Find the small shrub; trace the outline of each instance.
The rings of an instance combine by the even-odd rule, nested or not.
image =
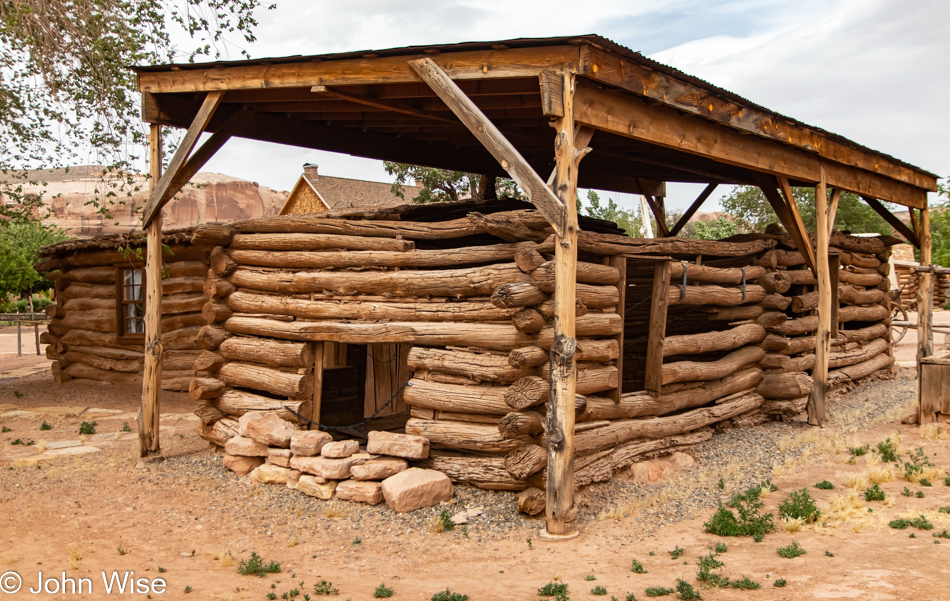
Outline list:
[[[855,447],[849,448],[849,452],[852,457],[865,456],[869,450],[869,445],[865,445],[860,447]]]
[[[265,565],[264,560],[253,551],[251,557],[246,560],[242,560],[238,568],[238,572],[243,575],[256,575],[263,578],[267,573],[280,573],[280,563],[273,561]]]
[[[31,440],[24,441],[19,438],[18,438],[13,441],[9,444],[16,446],[32,446],[36,444],[35,441]]]
[[[922,478],[918,480],[918,484],[922,486],[929,487],[933,486],[930,480],[926,478]]]
[[[635,573],[642,574],[648,573],[647,572],[642,563],[635,559],[632,560],[631,571]]]
[[[98,425],[96,421],[90,422],[83,421],[80,426],[79,431],[79,435],[95,435],[95,427]]]
[[[362,543],[362,539],[360,537],[356,537],[353,541],[352,544],[354,545],[358,545]]]
[[[184,593],[188,594],[188,593],[192,592],[193,588],[189,585],[185,585],[187,586],[184,589]]]
[[[374,598],[387,598],[392,597],[394,593],[393,589],[389,588],[382,582],[375,590],[373,594]]]
[[[721,542],[717,542],[714,548],[715,553],[719,554],[721,553],[725,553],[729,550],[726,544]]]
[[[928,457],[924,455],[922,446],[912,451],[908,451],[908,461],[901,462],[901,468],[905,479],[911,482],[916,482],[936,466],[930,462]]]
[[[124,556],[130,552],[124,548],[120,545],[118,546],[117,547],[117,551],[120,556]]]
[[[807,489],[800,489],[802,490],[792,492],[778,507],[781,515],[802,520],[806,523],[811,523],[818,519],[821,513]]]
[[[762,514],[764,504],[761,499],[762,486],[768,486],[771,491],[773,486],[770,482],[759,486],[752,487],[743,493],[735,493],[725,507],[721,504],[709,521],[703,525],[706,532],[720,536],[751,536],[760,541],[764,534],[775,530],[772,513]],[[736,510],[738,517],[728,507]]]
[[[39,429],[41,431],[48,431],[52,429],[52,426],[50,425],[44,420],[41,425]]]
[[[865,499],[867,502],[874,501],[884,501],[886,497],[885,492],[881,489],[879,484],[875,483],[874,485],[866,489],[864,493]]]
[[[447,510],[443,510],[437,515],[433,517],[433,530],[437,533],[454,530],[455,525],[451,519],[451,515]]]
[[[602,586],[596,586],[590,590],[592,595],[597,596],[607,596],[607,589]]]
[[[909,497],[913,496],[913,492],[909,490],[909,488],[905,486],[902,491],[901,494],[902,496]]]
[[[126,433],[131,432],[131,429],[128,422],[124,422],[122,427],[120,431]]]
[[[944,478],[944,482],[946,486],[950,486],[950,476],[948,476]]]
[[[776,550],[779,556],[790,559],[806,554],[806,551],[794,540],[791,545],[784,547],[780,547]]]
[[[12,431],[11,429],[5,426],[2,426],[2,433],[7,433]]]
[[[559,583],[551,582],[543,587],[538,589],[538,596],[545,597],[561,597],[566,598],[568,586],[566,583]]]
[[[948,532],[946,528],[941,531],[943,532],[931,534],[935,538],[939,538],[950,539],[950,532]]]
[[[273,592],[269,592],[264,596],[270,601],[272,601],[277,599],[277,595]]]
[[[675,592],[674,589],[662,587],[650,587],[645,590],[645,594],[649,597],[655,597],[666,596],[671,594]]]
[[[782,588],[786,586],[788,582],[784,579],[778,579],[773,582],[773,586],[777,588]]]
[[[710,571],[723,567],[724,563],[716,559],[716,555],[710,552],[709,554],[700,558],[697,563],[699,570],[697,574],[696,579],[701,582],[711,582],[716,575],[711,573]]]
[[[918,498],[925,498],[925,495],[923,491],[917,491],[915,496]]]
[[[158,567],[157,569],[159,573],[166,573],[167,571],[167,569],[163,567],[159,566]]]
[[[682,556],[685,551],[681,547],[677,546],[674,550],[666,552],[671,556],[671,559],[675,560]]]
[[[731,581],[728,585],[732,588],[743,590],[753,590],[761,588],[760,584],[753,581],[747,577],[744,577],[740,580]]]
[[[826,557],[834,557],[835,555],[829,550],[826,549],[824,553]]]
[[[443,591],[437,592],[431,597],[431,601],[466,601],[470,598],[466,595],[453,592],[448,588]]]
[[[938,509],[939,512],[942,513],[950,514],[950,506],[943,506]]]
[[[834,490],[834,485],[830,481],[825,480],[814,485],[814,487],[823,490]]]
[[[635,596],[634,593],[627,593],[626,598],[625,596],[625,601],[637,601]]]
[[[322,580],[314,585],[314,595],[335,595],[339,594],[339,590],[336,587],[335,589],[330,581]]]
[[[589,575],[585,576],[585,581],[595,581],[596,579],[596,577],[592,574],[587,574]]]
[[[697,600],[703,599],[699,592],[697,592],[691,584],[681,579],[678,579],[676,585],[677,598],[684,601]]]
[[[898,462],[897,446],[895,442],[893,442],[891,438],[887,438],[876,446],[882,462]]]
[[[917,518],[911,519],[909,520],[905,518],[899,518],[892,521],[888,524],[891,528],[903,530],[911,526],[923,530],[932,530],[935,526],[923,515],[921,515]]]

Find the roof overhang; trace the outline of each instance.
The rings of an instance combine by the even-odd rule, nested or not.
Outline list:
[[[247,117],[232,135],[366,157],[502,176],[503,170],[410,66],[408,61],[425,56],[435,61],[497,126],[539,174],[548,172],[554,167],[552,120],[560,115],[557,71],[578,73],[574,120],[597,129],[591,152],[578,174],[580,186],[652,194],[661,181],[754,184],[765,174],[787,178],[793,185],[816,185],[824,168],[828,186],[913,208],[926,208],[926,192],[936,190],[937,176],[842,137],[783,116],[595,35],[419,47],[261,60],[138,67],[139,89],[144,93],[143,118],[149,122],[188,127],[208,91],[227,92],[206,131],[214,131],[236,114]]]

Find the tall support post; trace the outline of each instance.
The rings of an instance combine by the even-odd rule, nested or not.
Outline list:
[[[546,484],[546,534],[551,537],[572,537],[576,535],[576,507],[574,501],[574,428],[575,422],[576,362],[575,314],[578,220],[576,206],[578,164],[584,153],[575,149],[575,131],[573,122],[575,77],[574,73],[564,73],[562,90],[563,116],[555,121],[556,134],[555,145],[556,168],[554,191],[563,206],[563,236],[555,237],[555,311],[554,324],[555,336],[550,355],[550,392],[547,411],[548,473]]]
[[[918,423],[923,424],[932,420],[933,415],[926,415],[919,409],[923,407],[922,400],[922,359],[933,355],[933,326],[932,322],[933,302],[933,275],[929,268],[932,268],[932,243],[930,229],[929,208],[920,209],[919,218],[920,265],[929,269],[917,273],[918,344],[917,363],[918,387]]]
[[[314,342],[314,356],[313,377],[314,381],[313,388],[311,408],[310,422],[307,426],[308,430],[319,429],[316,425],[320,422],[322,410],[322,396],[324,373],[325,358],[327,343],[323,341]]]
[[[668,310],[671,279],[671,263],[666,261],[656,263],[654,270],[650,319],[648,333],[647,350],[645,370],[645,390],[653,396],[659,397],[662,390],[663,347],[665,342],[665,335]]]
[[[825,415],[825,399],[828,377],[832,311],[832,295],[829,256],[830,235],[829,220],[830,216],[824,169],[823,166],[820,171],[821,178],[816,187],[816,230],[817,252],[816,261],[819,299],[818,304],[818,327],[816,335],[816,354],[813,372],[814,382],[811,401],[808,405],[808,424],[822,426]]]
[[[146,291],[145,308],[145,344],[142,403],[138,418],[140,457],[161,460],[160,433],[160,395],[163,349],[161,341],[162,291],[162,217],[160,208],[146,227],[145,287]],[[150,192],[154,190],[162,175],[162,142],[160,125],[151,123],[149,135]]]

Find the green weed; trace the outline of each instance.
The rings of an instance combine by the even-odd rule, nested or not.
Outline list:
[[[281,569],[281,564],[274,561],[265,564],[264,560],[253,551],[251,557],[246,560],[242,560],[238,568],[238,572],[243,575],[256,575],[263,578],[266,573],[280,573]]]
[[[649,597],[655,597],[666,596],[671,594],[675,592],[673,588],[657,587],[650,587],[645,590],[645,594]]]
[[[824,553],[826,557],[833,557],[835,556],[834,553],[833,553],[826,549]]]
[[[602,586],[596,586],[590,590],[592,595],[597,596],[607,596],[607,589]]]
[[[793,492],[782,502],[778,506],[780,514],[786,517],[800,519],[807,523],[813,522],[819,518],[821,513],[817,507],[814,500],[805,488]]]
[[[642,563],[635,559],[632,560],[631,571],[635,573],[642,574],[648,573],[647,572]]]
[[[950,539],[950,532],[948,532],[946,528],[941,531],[943,532],[931,534],[935,538],[939,538]]]
[[[934,468],[935,466],[923,452],[923,448],[919,447],[913,451],[908,451],[908,461],[901,462],[901,468],[904,474],[906,480],[913,481],[915,477],[920,477],[929,468]]]
[[[903,530],[911,526],[923,530],[932,530],[935,526],[923,515],[918,516],[920,517],[909,520],[905,518],[900,518],[889,522],[889,527],[896,529]]]
[[[96,433],[94,428],[98,425],[96,421],[90,422],[83,421],[80,426],[79,431],[79,435],[93,435]]]
[[[50,425],[44,420],[41,425],[39,429],[41,431],[47,431],[52,430],[52,426]]]
[[[683,548],[677,546],[674,550],[666,552],[671,556],[671,559],[675,560],[682,556],[685,552]]]
[[[703,523],[706,532],[720,536],[753,536],[759,540],[767,533],[775,530],[772,513],[762,514],[764,504],[761,499],[762,486],[774,487],[769,481],[763,485],[751,487],[743,493],[735,493],[726,506],[721,505],[707,523]],[[727,507],[735,509],[739,517],[729,509]]]
[[[731,581],[728,585],[732,588],[743,590],[753,590],[758,589],[762,586],[760,584],[753,581],[747,577],[744,577],[740,580]]]
[[[889,437],[877,445],[877,449],[883,462],[898,462],[897,445]]]
[[[777,588],[782,588],[786,586],[788,582],[784,579],[778,579],[773,582],[773,586]]]
[[[869,445],[865,445],[860,447],[855,447],[849,448],[849,452],[852,457],[865,456],[869,450]]]
[[[437,592],[431,597],[431,601],[466,601],[470,598],[466,595],[453,592],[448,588],[443,591]]]
[[[776,550],[779,556],[790,559],[806,554],[806,551],[794,540],[791,545],[784,547],[780,547]]]
[[[382,582],[375,590],[373,596],[375,598],[388,598],[393,596],[394,590],[388,587]]]
[[[719,554],[720,553],[725,553],[729,550],[726,544],[721,542],[717,542],[714,549],[715,553]]]
[[[913,496],[914,494],[906,485],[901,493],[902,496],[909,497]]]
[[[538,589],[538,596],[545,597],[562,597],[566,599],[568,584],[564,583],[559,583],[551,582],[543,587]]]
[[[699,600],[703,597],[697,592],[691,584],[681,579],[678,579],[676,585],[677,598],[683,601]]]
[[[866,501],[884,501],[886,497],[885,492],[881,489],[879,484],[875,483],[870,487],[865,490],[864,495]]]
[[[834,485],[830,481],[825,480],[814,485],[814,487],[823,490],[834,490]]]

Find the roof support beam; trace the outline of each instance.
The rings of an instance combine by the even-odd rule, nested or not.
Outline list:
[[[177,189],[168,194],[172,183],[196,144],[200,136],[205,130],[224,96],[224,91],[214,91],[207,94],[168,167],[152,191],[143,212],[143,226],[148,226],[170,197],[175,194]]]
[[[781,181],[775,178],[766,177],[762,180],[760,187],[767,200],[805,259],[807,267],[816,274],[817,269],[815,255],[806,232],[797,206],[794,202],[787,180]],[[778,187],[782,187],[782,194],[778,192]],[[790,197],[792,204],[786,202]]]
[[[700,207],[709,197],[718,186],[718,182],[713,182],[708,185],[680,218],[669,232],[669,237],[675,237],[685,226]]]
[[[536,206],[549,222],[559,236],[563,237],[565,233],[565,206],[516,149],[438,64],[430,58],[423,58],[408,62],[412,68],[437,94],[524,191],[529,201]],[[576,178],[571,179],[576,185]]]
[[[888,209],[875,198],[867,196],[862,196],[866,203],[911,244],[919,249],[920,247],[920,242],[916,233],[888,210]]]
[[[350,102],[362,105],[426,119],[436,121],[455,124],[454,120],[439,117],[411,107],[405,106],[398,101],[380,100],[365,96],[349,93],[341,90],[331,89],[327,86],[319,85],[311,88],[312,92],[322,94]]]
[[[665,204],[662,197],[656,197],[649,195],[644,195],[645,198],[653,214],[657,221],[657,225],[659,237],[670,237],[670,231],[666,223]]]
[[[707,158],[723,163],[801,182],[818,182],[823,163],[816,154],[753,135],[741,133],[733,128],[684,114],[669,107],[648,103],[630,94],[602,89],[592,83],[579,80],[575,105],[576,121],[612,133]],[[869,171],[864,171],[838,163],[824,163],[828,185],[859,194],[866,194],[886,201],[917,208],[926,207],[926,189],[912,186]]]
[[[828,226],[829,230],[829,235],[833,232],[835,220],[841,194],[841,190],[837,189],[833,189],[831,199],[829,205],[829,222]]]

